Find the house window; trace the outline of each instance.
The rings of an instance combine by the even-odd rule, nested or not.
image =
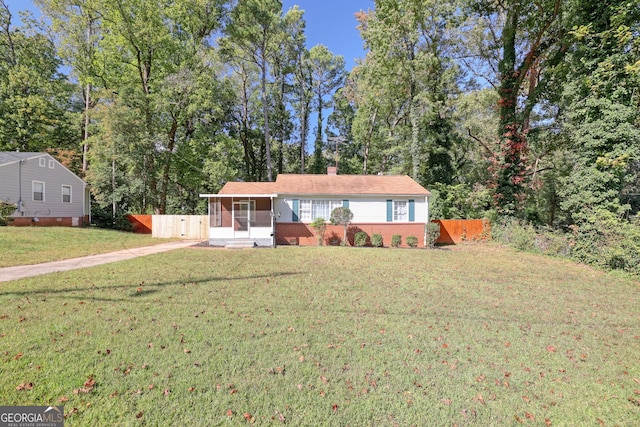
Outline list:
[[[220,199],[212,199],[210,203],[210,227],[221,227],[222,211],[222,205]]]
[[[39,167],[46,167],[46,159],[44,157],[40,157],[42,158],[39,158]]]
[[[44,194],[45,196],[45,184],[44,182],[36,181],[32,181],[32,197],[33,201],[44,201],[45,199]]]
[[[51,159],[49,161],[49,167],[50,169],[54,169],[55,165],[55,161]]]
[[[72,199],[72,187],[67,185],[63,185],[62,188],[62,202],[65,203],[71,203]]]
[[[299,217],[301,222],[310,222],[318,218],[322,218],[328,221],[330,219],[332,211],[336,208],[343,206],[343,200],[299,200]]]
[[[393,221],[408,221],[408,216],[407,201],[393,201]]]

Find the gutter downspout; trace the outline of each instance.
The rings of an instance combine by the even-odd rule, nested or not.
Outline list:
[[[20,159],[19,162],[19,192],[18,209],[18,213],[23,217],[22,206],[22,166],[26,161],[26,159]]]

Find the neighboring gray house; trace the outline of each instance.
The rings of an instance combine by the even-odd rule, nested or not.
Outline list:
[[[17,208],[13,215],[13,225],[50,225],[81,226],[90,223],[90,202],[87,184],[48,153],[24,152],[0,152],[0,200],[11,203],[16,204]]]

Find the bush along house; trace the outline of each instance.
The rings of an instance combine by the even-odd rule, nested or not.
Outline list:
[[[407,236],[416,236],[419,248],[426,245],[426,225],[429,221],[429,200],[430,192],[408,176],[378,175],[338,175],[335,168],[329,167],[327,175],[295,174],[279,174],[275,182],[227,182],[217,194],[200,194],[209,200],[209,244],[215,246],[236,247],[290,245],[318,245],[317,231],[309,224],[321,217],[328,223],[332,212],[336,207],[348,207],[354,215],[348,227],[347,242],[343,242],[343,225],[328,225],[321,240],[326,244],[353,244],[355,233],[364,232],[370,238],[375,234],[381,235],[385,246],[389,246],[393,235],[401,235],[404,243]]]

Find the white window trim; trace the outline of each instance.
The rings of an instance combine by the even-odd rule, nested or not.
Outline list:
[[[331,213],[335,208],[343,206],[343,200],[329,199],[299,199],[298,212],[299,221],[305,223],[309,223],[320,217],[322,217],[326,221],[330,220]],[[314,209],[314,204],[318,205],[318,204],[322,203],[329,203],[329,211],[326,218],[324,217],[325,215],[320,216],[317,213],[314,215],[318,208]]]
[[[62,185],[62,203],[72,203],[73,202],[72,191],[72,186],[70,185]],[[67,202],[64,199],[65,196],[64,191],[65,187],[69,189],[69,201]]]
[[[45,196],[46,192],[46,189],[45,182],[32,180],[32,201],[35,202],[45,202],[46,198]],[[34,196],[35,196],[35,185],[38,184],[42,184],[42,200],[36,200]]]
[[[55,167],[55,161],[53,159],[49,159],[48,165],[49,169],[54,169]]]
[[[409,222],[409,205],[408,200],[393,200],[393,222]],[[403,212],[398,212],[400,211],[399,207],[400,203],[404,205]],[[402,216],[399,214],[402,213]]]
[[[40,157],[39,160],[39,167],[46,167],[46,159],[44,157]]]

